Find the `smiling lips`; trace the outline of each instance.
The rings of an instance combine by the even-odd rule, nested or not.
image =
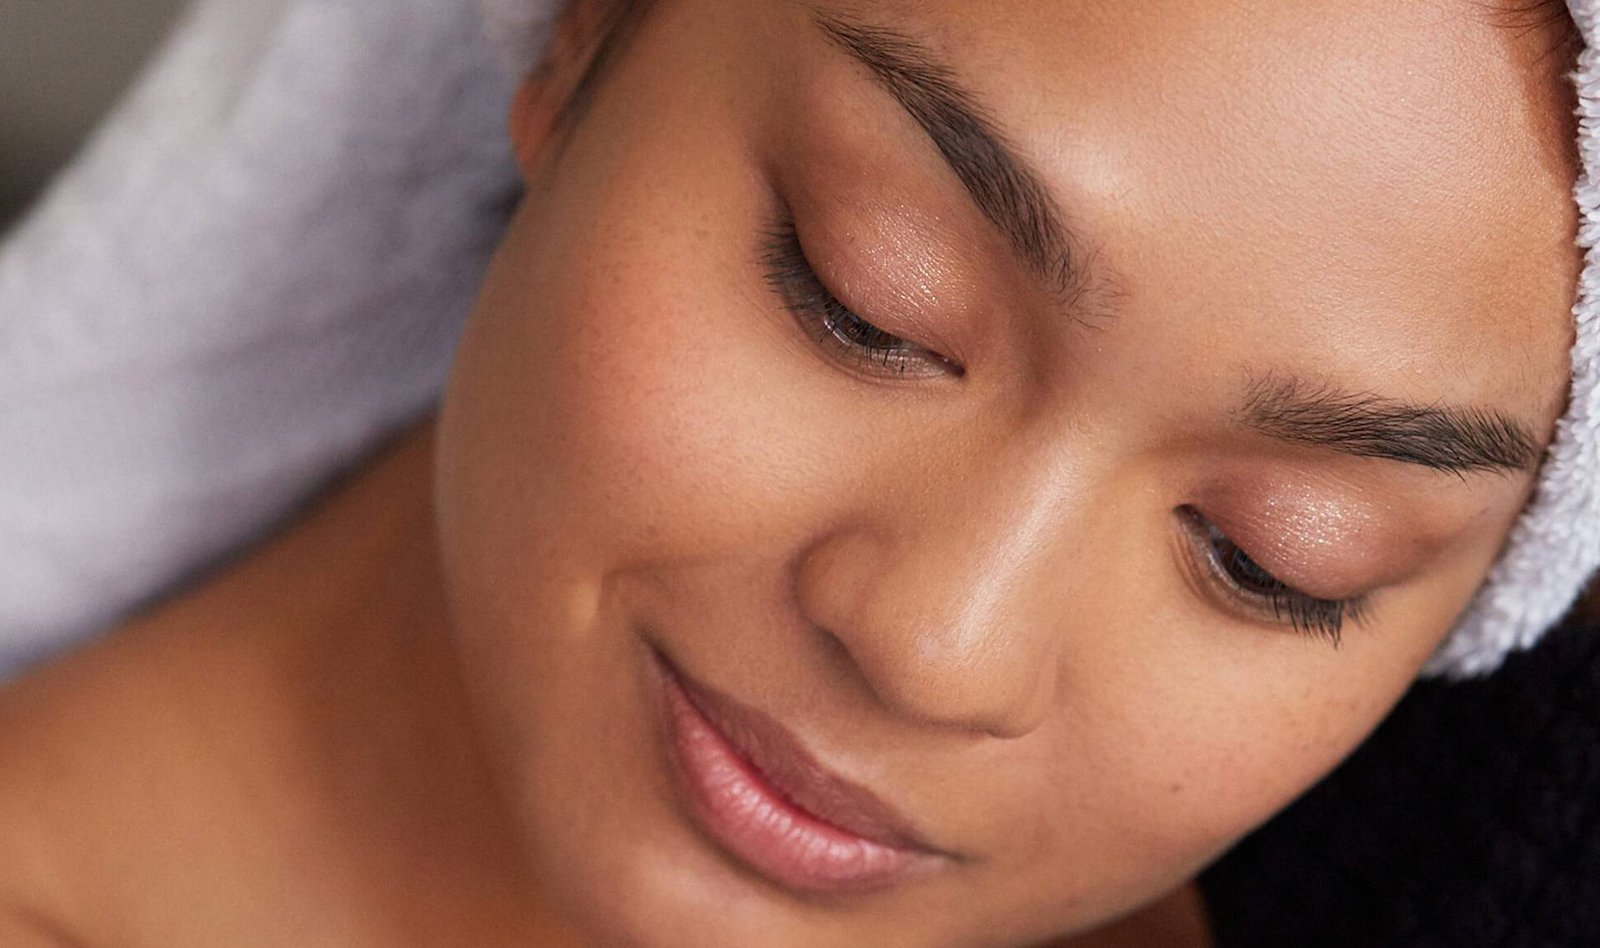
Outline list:
[[[879,888],[946,863],[950,857],[919,841],[903,820],[891,807],[863,788],[835,776],[819,765],[781,724],[757,710],[740,705],[684,678],[662,655],[653,654],[664,686],[667,722],[679,777],[702,829],[727,851],[768,878],[788,887],[806,892],[845,892]]]

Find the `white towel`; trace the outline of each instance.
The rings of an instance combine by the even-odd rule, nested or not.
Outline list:
[[[473,0],[201,0],[99,133],[0,246],[0,676],[90,634],[274,527],[342,467],[437,401],[461,324],[516,194],[518,180],[504,127],[515,76],[500,63]]]

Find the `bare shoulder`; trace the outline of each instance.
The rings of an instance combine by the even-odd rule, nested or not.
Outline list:
[[[227,576],[0,689],[0,945],[203,944],[187,937],[190,931],[222,931],[248,895],[269,899],[277,893],[261,880],[286,879],[300,813],[277,777],[297,764],[287,759],[291,722],[270,699],[284,691],[287,671],[272,651],[283,646],[249,624],[273,619],[265,610],[248,608],[247,571]]]
[[[358,506],[386,509],[393,494],[359,489],[361,477],[213,576],[122,627],[0,687],[0,945],[119,944],[127,931],[164,933],[154,944],[192,943],[165,935],[180,930],[224,931],[231,924],[271,922],[248,916],[242,905],[286,905],[317,886],[304,867],[326,847],[314,804],[319,761],[312,755],[309,682],[331,673],[314,663],[305,643],[329,641],[331,625],[347,614],[346,589],[360,589],[384,532],[370,528],[381,520]]]
[[[194,742],[180,709],[181,672],[162,666],[158,637],[143,629],[136,637],[99,642],[36,670],[0,690],[0,933],[0,944],[47,945],[74,944],[64,936],[64,919],[79,919],[91,904],[112,904],[145,828],[168,816]]]
[[[168,933],[218,922],[205,916],[250,895],[274,894],[261,880],[296,877],[284,869],[295,852],[289,827],[303,828],[302,810],[288,788],[306,783],[287,777],[306,762],[292,756],[299,719],[284,709],[298,685],[293,629],[315,634],[306,596],[284,595],[285,561],[301,561],[289,531],[196,588],[0,689],[0,945],[120,944],[127,932]],[[190,943],[164,936],[157,944]]]
[[[387,536],[370,510],[393,506],[393,491],[383,491],[366,469],[232,563],[97,640],[0,687],[0,847],[50,832],[70,843],[101,830],[128,831],[185,824],[156,821],[189,816],[208,799],[231,799],[244,773],[269,768],[286,729],[297,726],[284,713],[306,677],[304,643],[319,640],[349,612],[350,590],[360,590]],[[0,862],[0,892],[8,869]]]

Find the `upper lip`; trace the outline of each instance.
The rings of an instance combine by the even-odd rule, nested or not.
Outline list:
[[[906,817],[872,791],[830,771],[817,760],[784,725],[765,712],[742,703],[688,677],[664,655],[657,653],[663,666],[672,675],[696,709],[707,719],[771,786],[796,807],[818,819],[867,840],[886,846],[944,856],[954,855],[927,842]]]

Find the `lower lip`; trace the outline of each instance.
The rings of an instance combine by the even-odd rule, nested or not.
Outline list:
[[[696,708],[671,671],[663,668],[667,713],[678,770],[699,823],[710,836],[734,856],[776,883],[805,892],[849,892],[882,888],[932,864],[937,857],[872,841],[823,821],[785,800]]]

